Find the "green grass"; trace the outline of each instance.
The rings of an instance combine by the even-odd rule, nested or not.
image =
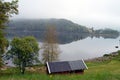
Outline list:
[[[15,71],[17,70],[13,69],[9,69],[0,74],[0,80],[120,80],[120,61],[118,61],[112,60],[114,61],[106,62],[98,62],[100,63],[93,62],[95,63],[91,62],[87,62],[87,65],[89,69],[87,70],[85,70],[84,74],[70,74],[54,75],[48,75],[44,72],[39,71],[35,72],[27,72],[23,75]]]

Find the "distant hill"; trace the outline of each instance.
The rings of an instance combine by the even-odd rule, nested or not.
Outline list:
[[[36,37],[39,41],[43,41],[45,35],[44,34],[46,30],[47,27],[50,26],[52,27],[53,25],[56,29],[58,38],[58,42],[61,43],[68,43],[76,40],[83,39],[91,35],[98,33],[97,36],[99,33],[99,31],[97,31],[97,32],[86,27],[81,25],[79,25],[75,23],[74,23],[71,21],[64,19],[21,19],[17,20],[12,20],[8,23],[6,25],[8,26],[6,30],[5,30],[7,34],[6,33],[6,37],[11,38],[15,36],[19,36],[20,37],[24,36],[28,36],[30,35]]]
[[[94,34],[98,36],[98,35],[103,37],[104,38],[117,38],[118,37],[120,33],[117,31],[112,29],[106,28],[107,29],[102,29],[96,30],[95,29]]]

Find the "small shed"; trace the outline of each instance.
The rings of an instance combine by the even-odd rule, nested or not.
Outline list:
[[[45,63],[47,64],[47,70],[48,74],[52,74],[61,73],[82,73],[80,74],[84,73],[84,70],[87,69],[88,69],[88,68],[85,63],[83,59],[82,60],[72,61],[68,61],[54,62],[49,62]]]

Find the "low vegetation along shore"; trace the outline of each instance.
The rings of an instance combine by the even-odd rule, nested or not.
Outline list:
[[[49,75],[46,73],[46,69],[45,66],[41,65],[30,67],[26,69],[26,73],[23,75],[20,73],[19,72],[17,68],[8,68],[5,70],[0,71],[0,80],[120,80],[120,61],[118,60],[118,56],[116,59],[115,57],[110,60],[100,61],[99,62],[95,61],[87,61],[86,63],[88,67],[88,70],[85,70],[84,74],[59,74]]]

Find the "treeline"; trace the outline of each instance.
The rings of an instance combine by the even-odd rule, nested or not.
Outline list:
[[[39,41],[43,41],[47,26],[55,27],[57,32],[58,42],[61,43],[68,43],[76,40],[83,39],[89,36],[98,36],[96,37],[103,36],[105,38],[114,38],[118,37],[119,34],[118,31],[108,29],[102,30],[93,30],[81,25],[76,24],[68,20],[62,19],[45,19],[35,20],[31,19],[31,20],[26,19],[23,19],[19,20],[12,20],[8,23],[5,25],[9,26],[6,30],[6,37],[11,38],[15,36],[32,36],[36,37]]]
[[[105,38],[117,38],[119,36],[119,32],[115,30],[107,28],[105,29],[100,29],[95,31],[94,34],[100,36],[101,36]]]

